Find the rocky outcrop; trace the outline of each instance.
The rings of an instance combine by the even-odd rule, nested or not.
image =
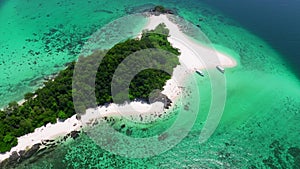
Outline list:
[[[79,135],[80,131],[73,131],[70,133],[70,137],[74,139],[77,139],[75,138],[79,137]]]
[[[15,151],[13,152],[12,153],[10,157],[9,156],[9,161],[13,163],[18,162],[20,158],[19,154]]]
[[[164,103],[164,108],[167,109],[171,106],[172,101],[165,95],[163,94],[158,90],[154,92],[153,92],[150,94],[148,103],[151,104],[156,102],[160,102]]]
[[[30,148],[30,149],[26,151],[24,150],[18,151],[20,152],[13,151],[9,158],[5,160],[0,163],[0,168],[3,168],[12,167],[17,164],[26,159],[27,159],[35,154],[40,148],[41,145],[43,145],[39,143],[34,145]]]
[[[173,12],[173,10],[165,8],[166,7],[160,6],[155,6],[154,8],[149,11],[151,12],[161,14],[173,14],[176,12]]]
[[[148,3],[150,4],[146,4],[139,6],[127,8],[125,10],[127,14],[128,14],[145,13],[150,12],[150,13],[155,15],[164,14],[177,14],[177,10],[175,9],[169,9],[159,5],[154,5],[156,4]]]
[[[70,138],[76,139],[79,135],[80,131],[72,131],[60,140],[43,140],[41,143],[35,144],[29,149],[27,150],[22,150],[18,152],[14,151],[10,156],[10,157],[0,162],[0,168],[2,169],[10,167],[12,167],[17,164],[29,158],[33,157],[33,156],[42,152],[43,153],[48,149],[52,149],[67,139]]]
[[[21,157],[21,159],[27,159],[32,156],[40,149],[41,143],[40,143],[33,145],[28,151],[24,152],[24,153]]]

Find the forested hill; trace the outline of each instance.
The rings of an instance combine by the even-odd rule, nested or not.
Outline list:
[[[179,63],[178,57],[179,53],[178,49],[173,48],[167,39],[169,32],[164,24],[160,24],[155,30],[147,31],[143,32],[141,39],[130,39],[116,45],[108,51],[98,51],[87,57],[79,57],[78,62],[87,65],[85,71],[88,72],[88,66],[94,64],[96,59],[102,55],[104,56],[99,67],[96,76],[96,81],[94,89],[85,82],[89,82],[88,75],[79,77],[80,82],[76,85],[84,86],[81,91],[73,91],[72,84],[74,68],[76,63],[74,62],[68,64],[66,69],[60,72],[54,79],[44,83],[44,87],[35,91],[34,93],[29,93],[24,96],[26,102],[20,106],[16,102],[12,102],[2,111],[0,111],[0,152],[5,152],[10,150],[13,146],[17,145],[17,137],[21,136],[34,131],[34,129],[50,123],[56,123],[57,118],[63,120],[75,114],[74,105],[72,94],[85,98],[80,105],[82,111],[93,106],[89,99],[89,93],[83,92],[94,90],[96,97],[96,105],[102,105],[113,102],[122,103],[128,99],[131,100],[140,99],[138,100],[148,101],[148,97],[152,94],[155,89],[161,90],[171,75],[165,72],[171,72]],[[123,74],[123,78],[119,79],[117,82],[120,86],[130,78],[131,65],[150,64],[154,67],[158,67],[161,69],[146,69],[136,74],[127,86],[129,85],[129,95],[123,96],[127,93],[120,88],[113,99],[110,89],[114,73],[119,66],[127,57],[134,56],[125,63],[130,66],[124,66],[121,71],[128,72]],[[133,54],[144,50],[148,50],[144,54],[151,59],[147,59]]]

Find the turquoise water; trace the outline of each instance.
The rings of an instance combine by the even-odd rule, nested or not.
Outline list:
[[[241,25],[265,40],[273,47],[281,53],[292,66],[296,72],[299,78],[300,72],[300,66],[299,68],[300,61],[298,53],[298,46],[300,46],[300,22],[294,22],[300,18],[300,10],[299,12],[300,1],[296,0],[285,1],[277,0],[267,0],[263,2],[259,0],[245,1],[233,0],[223,1],[219,1],[203,0],[208,4],[217,8],[223,12],[229,17],[234,19],[240,23]]]
[[[199,90],[201,97],[200,110],[194,126],[188,135],[180,143],[170,150],[157,156],[143,159],[131,159],[112,154],[100,148],[85,134],[76,140],[62,145],[50,152],[24,162],[17,168],[102,168],[106,167],[111,168],[268,168],[299,168],[300,156],[289,153],[292,147],[300,148],[299,122],[300,118],[300,81],[294,74],[284,58],[267,43],[244,28],[239,24],[213,8],[197,1],[159,1],[159,3],[168,7],[177,9],[179,15],[190,22],[201,25],[201,29],[217,49],[233,56],[240,63],[237,67],[226,70],[227,96],[225,110],[218,128],[209,140],[203,144],[199,144],[199,135],[203,126],[210,103],[210,85],[208,79],[197,78],[199,88],[195,86],[195,90]],[[0,89],[1,107],[11,101],[21,99],[23,94],[40,86],[44,77],[63,69],[64,64],[75,59],[81,48],[80,43],[85,41],[96,30],[113,20],[125,15],[129,12],[146,8],[151,5],[149,1],[118,1],[113,2],[105,1],[52,1],[16,1],[3,1],[0,5],[0,30],[1,34],[0,43],[0,58],[1,82]],[[163,130],[168,127],[173,120],[166,120],[147,126],[143,126],[144,130],[137,126],[132,127],[133,132],[148,135]],[[108,29],[109,35],[114,36]],[[200,22],[198,18],[205,19]]]

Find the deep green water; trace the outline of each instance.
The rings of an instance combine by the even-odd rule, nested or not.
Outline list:
[[[17,168],[94,168],[98,167],[121,168],[261,168],[300,168],[300,154],[289,153],[292,147],[300,148],[300,128],[299,124],[300,116],[300,82],[291,70],[283,56],[273,49],[270,45],[215,9],[197,1],[159,1],[159,3],[168,7],[177,9],[180,16],[195,24],[201,24],[201,29],[218,50],[231,54],[239,63],[238,67],[226,70],[227,96],[225,110],[219,126],[211,138],[204,144],[199,144],[199,135],[205,121],[206,113],[210,105],[210,85],[207,78],[197,78],[199,84],[194,90],[199,90],[201,98],[199,115],[193,128],[186,138],[169,151],[154,157],[142,159],[131,159],[111,154],[101,149],[87,136],[83,134],[80,138],[60,146],[51,152],[24,162]],[[85,1],[29,1],[12,0],[0,2],[0,67],[1,73],[0,93],[1,107],[11,101],[21,99],[23,94],[40,86],[44,77],[63,69],[64,64],[75,59],[81,48],[80,43],[85,41],[96,30],[113,20],[125,15],[129,12],[144,9],[152,4],[148,1]],[[172,120],[160,121],[144,128],[150,128],[145,131],[136,126],[132,133],[150,135],[166,128],[173,121]],[[107,30],[108,34],[112,37],[115,32]],[[197,21],[200,17],[205,19],[201,22]]]

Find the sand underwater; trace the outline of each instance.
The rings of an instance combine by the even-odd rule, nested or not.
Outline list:
[[[199,87],[195,87],[201,94],[202,101],[200,107],[199,114],[195,124],[188,136],[172,149],[160,155],[143,159],[130,159],[112,154],[101,149],[87,136],[83,134],[77,140],[71,140],[51,151],[32,158],[23,162],[16,168],[163,168],[300,168],[300,128],[299,124],[300,116],[300,82],[282,56],[264,41],[243,28],[237,23],[211,7],[195,1],[182,2],[164,1],[155,1],[149,2],[137,0],[133,1],[62,1],[12,0],[0,2],[0,69],[1,73],[0,80],[0,107],[7,105],[10,101],[22,99],[22,95],[41,86],[44,78],[52,75],[63,69],[65,64],[76,59],[83,44],[93,32],[110,22],[129,13],[146,9],[158,3],[171,8],[176,8],[180,16],[196,25],[201,23],[201,29],[218,50],[231,54],[238,62],[238,66],[226,71],[226,77],[227,97],[225,110],[218,128],[209,140],[203,144],[199,144],[199,135],[206,117],[202,112],[207,112],[210,105],[210,84],[207,78],[197,78]],[[164,129],[172,123],[172,119],[159,121],[148,126],[134,127],[127,125],[137,135],[151,135]],[[137,23],[137,30],[129,30],[122,38],[134,36],[143,25],[144,21],[131,21]],[[107,34],[112,38],[118,33],[113,30],[107,30]],[[108,44],[102,48],[108,48],[112,44]],[[200,22],[198,18],[205,19]]]

